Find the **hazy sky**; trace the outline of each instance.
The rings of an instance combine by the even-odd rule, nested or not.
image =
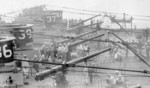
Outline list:
[[[14,11],[20,10],[25,8],[32,7],[38,5],[42,5],[44,4],[49,5],[49,8],[54,8],[54,6],[67,7],[69,7],[79,9],[84,9],[100,11],[109,12],[121,13],[125,13],[133,15],[143,15],[150,16],[150,0],[0,0],[0,14],[2,14]],[[142,27],[147,28],[145,27],[150,27],[150,21],[136,21],[135,19],[134,23],[137,24],[137,27]],[[76,17],[78,15],[76,14],[72,14],[72,16]],[[150,18],[140,18],[143,19],[150,19]],[[89,16],[84,16],[87,17],[91,17]]]

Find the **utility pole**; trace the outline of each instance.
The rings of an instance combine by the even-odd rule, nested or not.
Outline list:
[[[124,21],[124,27],[126,30],[126,15],[127,14],[123,13]]]
[[[124,28],[126,31],[126,14],[124,13],[123,12],[123,16]],[[128,48],[126,46],[126,59],[127,61],[128,55]],[[124,63],[124,70],[126,67],[126,62],[125,60]],[[127,36],[125,32],[125,38]],[[126,74],[126,72],[123,73]],[[125,79],[126,81],[126,76]],[[126,82],[125,83],[126,85]]]
[[[124,27],[126,31],[126,14],[124,12],[123,14],[124,19],[123,17],[124,21],[123,19],[124,22]],[[126,48],[126,60],[128,57],[128,48]],[[126,37],[126,34],[125,35]]]
[[[132,23],[133,17],[130,18],[131,22],[131,36],[133,33],[133,28],[132,30],[133,21]]]

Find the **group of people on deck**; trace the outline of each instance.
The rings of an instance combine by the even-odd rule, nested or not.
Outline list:
[[[85,45],[81,44],[77,46],[77,51],[80,56],[85,56],[89,54],[90,52],[90,47],[85,44],[83,44]]]
[[[41,47],[39,50],[39,55],[37,56],[38,55],[33,55],[35,56],[31,59],[34,61],[38,61],[43,62],[42,65],[45,65],[44,61],[45,62],[59,63],[63,63],[69,61],[71,58],[71,52],[69,48],[70,43],[67,44],[63,43],[59,43],[59,44],[54,41],[50,41],[52,42],[45,42]],[[36,72],[39,72],[39,63],[31,63],[24,61],[22,64],[23,69],[22,69],[25,76],[26,77],[28,78],[29,74],[30,67],[32,66],[32,68],[34,68]],[[86,56],[89,51],[89,47],[86,45],[81,45],[81,44],[77,46],[76,49],[78,51],[74,51],[78,53],[79,54],[83,54],[78,56]],[[23,60],[29,60],[28,56],[26,55],[24,55],[23,58]],[[81,52],[83,53],[79,53],[79,51]]]
[[[116,71],[114,75],[109,74],[108,76],[108,80],[107,78],[106,80],[107,85],[106,88],[127,88],[126,85],[124,77],[123,77],[119,71]]]
[[[112,45],[110,45],[111,49],[109,52],[110,56],[111,59],[113,56],[113,60],[118,62],[122,62],[123,58],[123,53],[122,55],[123,51],[120,47]]]
[[[126,81],[124,77],[121,73],[122,72],[116,71],[115,71],[114,75],[112,74],[108,74],[108,78],[106,80],[106,84],[107,84],[105,88],[141,88],[143,87],[139,84],[135,85],[136,86],[129,87],[127,86]]]
[[[68,45],[66,44],[58,44],[54,42],[49,42],[51,43],[45,42],[41,48],[40,51],[40,58],[41,56],[40,61],[44,62],[48,62],[61,63],[64,61],[66,61],[67,58],[68,60],[67,55],[69,50],[68,49]]]
[[[41,55],[40,61],[41,61],[45,62],[44,61],[48,62],[46,61],[57,63],[61,63],[65,61],[69,61],[71,58],[72,52],[70,51],[72,51],[69,46],[70,46],[70,43],[66,44],[66,43],[61,44],[63,43],[59,43],[59,44],[55,42],[49,42],[51,43],[45,42],[41,48],[40,51],[40,57]],[[86,56],[87,54],[88,53],[89,53],[90,48],[85,44],[83,45],[81,44],[76,47],[76,51],[74,52],[77,52],[79,56]]]

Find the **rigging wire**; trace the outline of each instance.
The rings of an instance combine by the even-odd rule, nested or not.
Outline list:
[[[143,75],[131,74],[127,73],[129,74],[120,74],[125,76],[128,77],[150,77],[149,75]],[[72,72],[76,72],[80,73],[87,72],[88,73],[90,71],[78,70],[67,69],[66,71]],[[116,74],[114,73],[106,72],[96,71],[91,72],[97,74],[102,74],[106,75],[111,74]],[[30,66],[30,67],[23,66],[20,68],[28,68],[33,69],[35,68]],[[27,73],[36,74],[38,72],[29,71],[31,72],[24,72]],[[41,67],[37,69],[42,69],[40,70],[44,69],[45,70],[46,69],[47,71],[47,68],[42,67],[44,68]],[[7,71],[0,71],[0,73],[5,73]],[[8,67],[17,67],[15,66],[5,66]],[[7,72],[13,72],[13,70],[9,71]],[[21,71],[21,72],[18,73],[25,73]]]
[[[133,20],[139,20],[146,21],[150,21],[150,19],[142,19],[136,18],[134,19],[133,17]]]
[[[86,12],[94,12],[94,13],[106,13],[106,14],[116,14],[116,15],[121,15],[124,14],[124,13],[115,13],[115,12],[105,12],[105,11],[97,11],[97,10],[78,9],[78,8],[73,8],[73,7],[66,7],[66,6],[57,6],[57,5],[40,5],[41,6],[59,7],[59,8],[70,9],[70,10],[76,10],[76,11],[86,11]],[[150,18],[150,16],[149,15],[138,15],[138,14],[133,14],[134,15],[128,14],[128,13],[125,13],[126,15],[129,15],[129,16],[136,16],[136,17],[146,17],[146,18]],[[14,12],[7,13],[3,15],[7,15],[7,14],[13,14],[13,13],[16,13],[22,11],[23,10],[13,11]],[[33,7],[29,7],[29,9]],[[35,7],[35,6],[34,6]],[[26,8],[25,8],[26,9]],[[23,9],[24,10],[24,9]]]
[[[54,5],[56,6],[52,5],[46,5],[49,6],[59,7],[62,8],[67,9],[80,11],[93,12],[100,13],[113,14],[120,15],[125,14],[123,13],[118,13],[112,12],[98,11],[94,10],[80,9],[70,7],[62,6],[58,6]],[[125,13],[126,15],[130,16],[143,17],[150,18],[150,16],[148,15],[139,15],[135,14],[131,15],[132,14]]]
[[[144,75],[130,74],[120,74],[126,77],[150,77],[149,75]],[[106,75],[110,74],[114,74],[116,73],[104,72],[98,71],[94,71],[91,73],[100,74]],[[80,73],[87,72],[88,74],[88,71],[78,70],[67,69],[66,71],[72,72],[76,72]],[[29,71],[31,72],[24,72],[27,73],[36,74],[38,72]],[[25,68],[27,68],[34,69],[34,67],[26,67]],[[45,70],[47,68],[37,68],[40,69],[44,69]],[[0,73],[5,73],[7,71],[2,72],[1,70]],[[8,67],[16,67],[14,66],[5,66]],[[22,65],[21,69],[22,68],[24,68],[24,65],[23,67]],[[21,71],[21,72],[18,73],[25,73]],[[13,71],[8,71],[11,72]]]
[[[77,14],[88,15],[92,15],[90,16],[98,15],[96,14],[87,13],[77,12],[69,11],[63,10],[65,12]]]
[[[150,18],[150,16],[146,15],[140,15],[132,14],[134,15],[126,14],[127,15],[139,17],[143,17]]]
[[[74,14],[91,15],[91,16],[97,15],[97,14],[93,14],[93,13],[74,12],[74,11],[67,11],[67,10],[63,10],[64,12],[68,12],[68,13],[74,13]],[[139,18],[133,17],[133,20],[143,20],[143,21],[150,21],[150,19],[139,19]],[[113,13],[109,13],[109,12],[98,12],[99,13],[113,14]],[[31,19],[26,19],[26,18],[19,18],[25,20],[31,21]],[[6,16],[5,14],[4,17],[16,18],[16,17],[12,17],[12,16]],[[150,18],[150,16],[141,16],[141,17],[149,17]],[[44,22],[44,21],[40,21],[40,22]],[[135,16],[138,16],[138,15],[135,15]],[[85,10],[86,11],[86,10]],[[121,14],[121,13],[120,13]],[[139,15],[140,16],[140,15]]]
[[[150,72],[146,70],[141,71],[139,70],[135,70],[121,69],[114,68],[100,67],[86,66],[79,65],[71,64],[63,64],[59,63],[45,62],[36,61],[28,60],[14,59],[14,60],[18,61],[22,61],[34,63],[38,63],[47,64],[56,65],[60,65],[70,67],[74,67],[87,68],[99,69],[108,70],[112,70],[125,71],[130,72],[141,73],[150,74]]]

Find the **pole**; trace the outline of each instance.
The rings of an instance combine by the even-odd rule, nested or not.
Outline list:
[[[124,27],[126,31],[126,15],[127,14],[123,13],[124,19]]]
[[[123,13],[124,19],[124,27],[126,31],[126,15],[127,14]],[[125,58],[127,59],[124,60],[127,60],[128,56],[128,48],[126,46],[126,54]],[[124,69],[126,69],[126,61],[122,61],[124,62]],[[123,73],[126,74],[125,70]],[[127,37],[126,33],[125,36],[126,37]],[[125,79],[126,81],[126,76]],[[132,33],[131,32],[131,34],[132,34]],[[125,83],[126,85],[126,82]]]
[[[133,21],[132,23],[133,17],[131,17],[131,36],[133,33],[133,28],[132,30]]]

